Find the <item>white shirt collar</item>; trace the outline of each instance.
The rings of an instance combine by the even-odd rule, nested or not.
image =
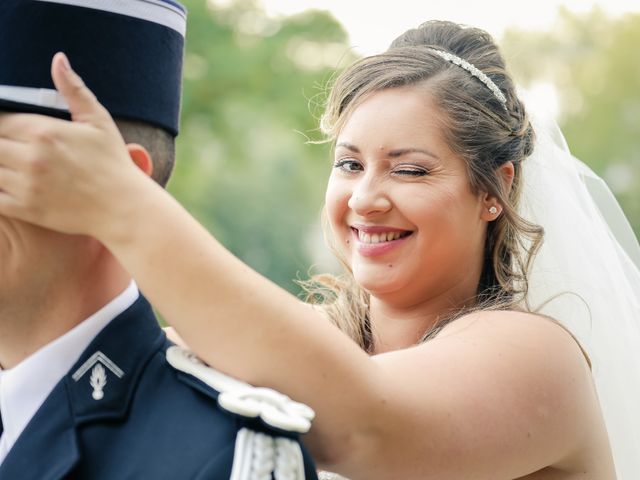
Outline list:
[[[137,286],[133,280],[123,292],[95,313],[59,338],[46,345],[9,370],[0,370],[0,408],[4,429],[0,441],[0,464],[31,419],[59,381],[66,375],[92,341],[109,322],[133,304],[139,297]]]

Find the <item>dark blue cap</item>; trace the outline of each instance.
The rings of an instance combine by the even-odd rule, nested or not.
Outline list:
[[[180,4],[171,0],[0,0],[0,110],[41,113],[62,118],[70,118],[64,100],[55,92],[50,73],[52,56],[59,51],[66,53],[74,69],[114,117],[140,121],[160,127],[174,135],[178,134],[180,107],[182,69],[186,23],[186,11]]]

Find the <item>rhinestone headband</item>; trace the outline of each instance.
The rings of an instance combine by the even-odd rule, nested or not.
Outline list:
[[[429,48],[428,51],[437,55],[443,59],[464,69],[483,83],[494,95],[506,110],[506,98],[504,95],[494,82],[484,73],[472,64],[454,54],[437,49]]]

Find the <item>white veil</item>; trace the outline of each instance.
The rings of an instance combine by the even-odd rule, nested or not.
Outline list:
[[[620,207],[605,183],[584,164],[571,155],[563,136],[554,120],[539,114],[530,105],[529,112],[537,137],[534,154],[523,163],[523,189],[521,214],[527,219],[545,228],[544,242],[532,266],[528,299],[531,307],[558,320],[576,336],[591,358],[593,375],[608,430],[619,480],[635,480],[640,478],[640,246]]]

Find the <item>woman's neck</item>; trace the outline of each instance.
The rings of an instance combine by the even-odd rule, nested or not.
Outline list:
[[[375,354],[407,348],[415,345],[436,325],[438,321],[464,307],[472,307],[475,297],[474,292],[464,293],[460,291],[453,295],[449,292],[436,298],[431,298],[425,301],[412,304],[398,304],[376,297],[372,296],[370,306],[370,317],[373,334],[373,350]]]

